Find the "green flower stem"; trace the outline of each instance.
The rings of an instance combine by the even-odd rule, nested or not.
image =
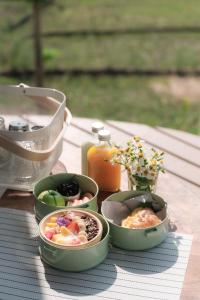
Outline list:
[[[140,191],[152,192],[155,186],[156,182],[157,181],[150,180],[144,177],[140,177],[132,174],[128,174],[129,182],[130,180],[131,189],[135,190]]]

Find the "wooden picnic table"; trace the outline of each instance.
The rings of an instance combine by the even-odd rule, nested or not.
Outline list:
[[[199,197],[200,193],[200,137],[185,132],[167,128],[156,127],[156,128],[141,124],[113,121],[105,121],[105,127],[111,131],[112,139],[119,144],[125,144],[128,139],[134,135],[139,135],[146,141],[147,145],[157,147],[165,152],[165,161],[166,173],[159,176],[156,193],[163,197],[168,204],[168,213],[171,221],[170,230],[193,235],[193,242],[181,296],[181,300],[194,300],[200,299],[200,224],[200,201]],[[62,154],[60,158],[60,163],[56,165],[55,172],[62,172],[65,165],[68,172],[81,173],[81,154],[80,147],[82,142],[88,139],[90,132],[91,125],[94,120],[82,118],[73,118],[72,124],[67,130],[65,134]],[[33,212],[34,199],[30,193],[23,193],[15,191],[7,191],[0,200],[0,206],[27,210]],[[29,115],[24,117],[34,124],[47,123],[47,116],[39,116]],[[126,173],[123,171],[121,190],[127,190],[127,180]]]

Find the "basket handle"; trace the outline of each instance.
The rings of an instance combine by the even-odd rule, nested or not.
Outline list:
[[[63,135],[66,128],[70,123],[72,117],[70,111],[66,108],[65,103],[66,103],[66,99],[65,95],[61,92],[56,90],[44,88],[31,87],[21,84],[18,86],[0,86],[0,92],[8,92],[19,95],[27,96],[35,100],[40,102],[45,99],[46,103],[48,103],[48,107],[57,108],[54,118],[60,111],[64,107],[64,121],[62,129],[56,138],[53,144],[48,149],[44,150],[29,150],[24,148],[19,144],[9,139],[9,137],[0,134],[0,146],[6,150],[15,154],[25,159],[33,161],[39,161],[46,160],[52,153],[62,138]]]

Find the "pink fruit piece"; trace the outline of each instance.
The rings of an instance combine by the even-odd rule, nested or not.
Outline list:
[[[81,204],[81,200],[76,199],[74,200],[73,200],[71,205],[73,206],[77,206]]]
[[[73,212],[69,212],[65,217],[70,220],[70,221],[74,219],[75,215],[75,213]]]
[[[55,228],[50,228],[49,227],[48,232],[50,232],[54,234],[56,233],[56,228],[54,227]]]
[[[83,197],[82,200],[83,203],[88,202],[90,199],[87,197]]]
[[[44,234],[47,239],[51,240],[54,234],[54,233],[50,231],[46,231],[48,232],[44,232],[46,233]]]
[[[86,197],[90,199],[94,198],[92,197],[94,196],[90,193],[89,192],[85,193],[82,197],[82,200],[85,196]]]
[[[80,230],[78,224],[74,221],[72,221],[67,227],[72,233],[77,234]]]

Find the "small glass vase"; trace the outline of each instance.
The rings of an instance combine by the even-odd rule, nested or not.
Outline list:
[[[153,180],[148,179],[145,177],[141,177],[133,175],[129,175],[128,173],[128,186],[129,190],[137,191],[154,192],[155,192],[157,183],[157,177]]]

